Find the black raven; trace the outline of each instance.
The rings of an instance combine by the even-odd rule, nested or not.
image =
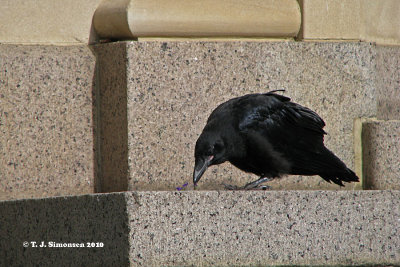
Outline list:
[[[320,175],[324,180],[343,186],[342,181],[349,182],[355,182],[359,181],[358,177],[336,156],[324,146],[323,140],[325,123],[315,112],[298,104],[291,102],[290,98],[274,93],[281,90],[276,90],[262,94],[250,94],[232,99],[219,105],[210,115],[206,125],[196,143],[195,150],[195,164],[193,176],[194,187],[198,182],[203,174],[210,165],[216,165],[227,161],[243,171],[253,173],[259,176],[258,180],[246,184],[242,189],[255,189],[262,183],[285,174],[300,175]]]

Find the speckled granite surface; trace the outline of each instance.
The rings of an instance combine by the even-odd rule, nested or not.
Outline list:
[[[328,134],[325,138],[326,145],[346,163],[350,168],[354,168],[353,136],[353,119],[359,117],[377,117],[377,82],[384,79],[394,85],[398,79],[392,74],[377,70],[377,46],[364,43],[252,42],[122,42],[96,46],[98,50],[109,58],[120,57],[121,53],[127,53],[127,62],[113,61],[100,67],[100,73],[111,75],[113,79],[104,83],[101,87],[104,95],[112,93],[123,96],[127,91],[127,104],[123,98],[113,98],[112,102],[102,103],[111,106],[111,115],[127,113],[127,128],[121,129],[112,124],[103,125],[103,132],[111,132],[103,138],[111,141],[117,135],[127,138],[128,148],[127,154],[128,162],[119,159],[126,152],[116,148],[103,150],[112,163],[114,168],[122,168],[122,179],[110,175],[104,177],[105,184],[109,184],[108,189],[119,186],[115,181],[122,180],[128,177],[128,190],[170,190],[192,179],[193,157],[194,144],[212,110],[220,103],[233,97],[255,92],[262,92],[283,88],[287,90],[285,94],[293,100],[314,110],[325,120]],[[228,163],[208,170],[199,184],[199,189],[219,189],[223,183],[242,185],[257,178],[237,170]],[[290,176],[269,183],[275,189],[339,189],[339,186],[329,184],[318,177],[298,177]],[[391,55],[391,49],[382,49],[379,53],[380,60]],[[347,189],[354,188],[355,184],[348,184]],[[126,65],[126,71],[121,70]]]
[[[365,187],[368,189],[400,189],[400,120],[393,120],[391,121],[372,121],[364,122],[362,132],[363,154],[363,164],[366,183]]]
[[[0,266],[100,266],[249,266],[298,265],[345,265],[400,265],[400,191],[262,191],[242,192],[208,191],[165,192],[132,192],[11,201],[0,202]],[[58,243],[103,242],[104,248],[77,248],[23,247],[23,241],[37,241],[38,247],[43,240],[47,246],[51,240]]]
[[[377,63],[376,65],[378,78],[377,81],[377,88],[378,92],[377,99],[378,103],[377,107],[378,109],[377,118],[383,120],[400,120],[400,50],[398,46],[384,47],[386,46],[377,46]]]
[[[24,198],[89,193],[94,191],[94,173],[92,92],[95,67],[95,58],[87,46],[30,46],[0,45],[0,199]]]
[[[145,192],[133,193],[129,199],[128,209],[131,233],[130,256],[133,264],[143,266],[159,266],[163,265],[180,266],[184,265],[207,266],[256,266],[279,265],[329,265],[400,264],[400,191],[356,191],[352,192],[340,191],[284,191],[262,192],[214,192]]]

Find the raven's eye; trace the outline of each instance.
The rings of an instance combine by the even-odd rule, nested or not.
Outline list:
[[[215,143],[213,147],[213,149],[215,152],[219,152],[223,149],[223,145],[219,143]]]

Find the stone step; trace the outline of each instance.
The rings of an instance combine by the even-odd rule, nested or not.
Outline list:
[[[400,265],[400,191],[370,191],[228,191],[134,192],[86,195],[0,202],[0,266],[89,266],[231,266],[315,265],[320,266],[355,265]],[[55,248],[54,245],[66,246],[81,243],[85,246],[94,244],[95,248]],[[43,241],[47,247],[40,247]],[[36,242],[37,247],[33,247],[32,242]]]
[[[102,146],[102,188],[105,192],[121,190],[170,190],[190,180],[194,163],[193,154],[195,142],[212,110],[219,104],[231,98],[249,93],[262,92],[284,88],[293,101],[315,110],[327,122],[325,144],[351,168],[355,167],[354,145],[360,140],[355,135],[353,125],[356,118],[400,119],[400,94],[397,86],[400,81],[399,71],[400,47],[385,47],[364,43],[259,42],[222,42],[180,41],[156,42],[120,42],[93,46],[98,58],[99,73]],[[257,178],[239,171],[227,163],[206,172],[199,185],[200,189],[210,190],[222,188],[221,183],[242,185]],[[338,186],[327,183],[319,177],[297,177],[292,176],[270,182],[273,189],[338,189]],[[361,184],[347,184],[346,189],[361,188]]]

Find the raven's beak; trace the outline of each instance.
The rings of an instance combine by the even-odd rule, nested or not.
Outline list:
[[[206,159],[202,159],[196,160],[193,176],[193,178],[194,188],[195,188],[197,183],[200,179],[208,167],[209,167],[214,156],[210,155],[212,156],[208,156]]]

